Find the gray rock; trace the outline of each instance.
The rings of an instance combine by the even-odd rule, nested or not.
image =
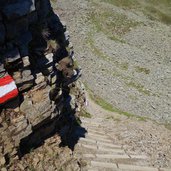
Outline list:
[[[3,8],[3,13],[8,19],[13,20],[19,17],[21,17],[35,10],[35,1],[33,0],[19,0],[15,3],[11,3],[7,5]]]
[[[23,78],[27,77],[28,78],[31,74],[31,70],[27,67],[28,68],[22,71],[22,76]],[[31,78],[32,78],[32,77],[31,76]]]
[[[40,73],[35,76],[37,77],[35,81],[35,82],[37,85],[45,81],[45,77]]]
[[[24,68],[25,67],[30,65],[29,56],[26,56],[22,58]]]

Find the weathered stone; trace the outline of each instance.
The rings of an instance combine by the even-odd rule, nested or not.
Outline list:
[[[17,0],[16,2],[11,4],[7,4],[3,9],[3,13],[7,18],[11,20],[14,19],[12,20],[19,18],[17,17],[21,17],[35,10],[35,0]]]
[[[4,167],[0,170],[2,171],[6,171],[8,170]]]
[[[38,73],[40,74],[36,74],[36,78],[35,83],[38,84],[39,84],[45,81],[45,77],[41,74],[43,73]]]
[[[21,79],[21,72],[17,71],[12,73],[14,74],[12,75],[15,81],[16,80]]]
[[[64,33],[66,41],[69,41],[70,36],[68,31],[67,31]]]
[[[22,58],[24,68],[25,67],[26,67],[30,65],[29,56],[26,56]]]
[[[0,157],[0,166],[1,166],[5,165],[6,161],[4,157]]]
[[[28,66],[26,69],[22,71],[22,76],[23,78],[27,77],[31,75],[31,71]],[[31,77],[31,79],[32,79],[32,78]]]

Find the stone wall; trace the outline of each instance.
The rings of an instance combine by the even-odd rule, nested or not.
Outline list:
[[[80,81],[74,82],[80,77],[80,69],[75,65],[74,58],[74,54],[72,45],[69,41],[69,35],[64,24],[60,20],[58,16],[54,13],[49,0],[1,0],[0,3],[0,79],[6,75],[11,75],[15,82],[19,91],[19,96],[1,105],[0,122],[0,130],[1,134],[0,141],[0,168],[6,166],[10,168],[14,162],[18,157],[23,155],[24,147],[38,145],[52,133],[57,130],[61,129],[65,125],[77,119],[76,117],[84,103],[84,88]]]

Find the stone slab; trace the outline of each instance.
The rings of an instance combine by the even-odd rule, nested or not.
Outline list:
[[[91,166],[96,167],[104,168],[108,169],[106,168],[116,169],[117,167],[117,165],[113,163],[103,162],[101,162],[91,161]]]
[[[157,168],[149,167],[139,166],[133,165],[129,165],[119,164],[119,168],[125,170],[139,171],[158,171],[158,169]]]

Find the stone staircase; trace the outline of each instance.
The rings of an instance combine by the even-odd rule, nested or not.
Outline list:
[[[122,145],[118,144],[115,144],[115,143],[112,139],[107,133],[104,128],[105,128],[104,119],[102,118],[92,118],[90,119],[86,118],[82,118],[82,127],[84,127],[87,131],[85,137],[81,137],[82,136],[78,128],[76,132],[74,132],[78,135],[80,134],[80,138],[78,143],[76,147],[76,154],[80,159],[81,170],[84,171],[171,171],[171,169],[159,168],[155,168],[151,166],[150,165],[148,161],[148,156],[147,156],[143,154],[135,154],[137,153],[133,151],[131,152],[127,152]]]

